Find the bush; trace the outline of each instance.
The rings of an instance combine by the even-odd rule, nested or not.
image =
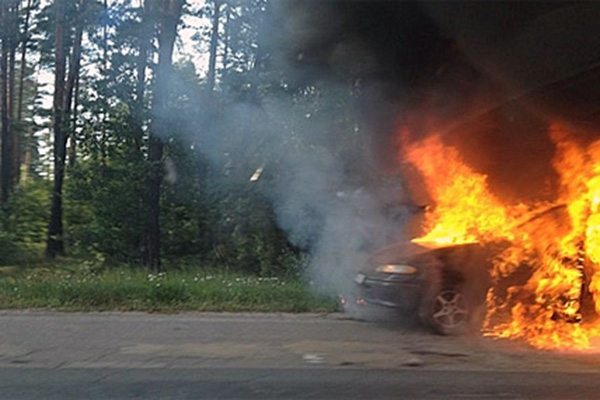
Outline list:
[[[82,162],[70,171],[70,179],[65,182],[64,206],[65,224],[65,240],[70,253],[77,256],[100,256],[110,262],[119,263],[119,262],[134,263],[139,261],[140,255],[142,229],[144,221],[144,210],[142,202],[142,175],[136,172],[135,166],[124,163],[111,163],[97,165],[91,162]]]
[[[0,265],[5,265],[13,263],[20,261],[23,257],[23,251],[17,244],[14,236],[4,231],[0,231]]]
[[[4,229],[12,235],[16,243],[25,248],[33,248],[38,249],[45,244],[50,210],[50,198],[51,186],[50,182],[42,180],[34,180],[33,182],[18,186],[10,198],[5,211]]]
[[[10,198],[8,203],[2,213],[0,220],[0,265],[17,263],[39,257],[45,245],[50,206],[50,183],[42,180],[33,180],[32,182],[18,186]]]

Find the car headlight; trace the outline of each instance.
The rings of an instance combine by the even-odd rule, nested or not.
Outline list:
[[[376,268],[376,271],[382,273],[395,274],[399,274],[408,275],[417,273],[417,268],[408,265],[398,264],[387,264],[385,265],[381,265]]]

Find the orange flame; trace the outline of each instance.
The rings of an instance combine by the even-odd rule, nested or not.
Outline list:
[[[401,158],[417,168],[436,207],[426,217],[424,224],[425,235],[412,240],[419,243],[454,244],[478,242],[484,244],[500,241],[509,242],[509,247],[493,259],[492,276],[494,283],[488,294],[488,312],[484,334],[497,338],[523,339],[535,347],[545,349],[586,349],[590,347],[590,338],[600,335],[600,321],[596,323],[600,310],[600,140],[586,146],[576,142],[569,128],[554,122],[547,131],[556,147],[553,165],[560,178],[560,192],[553,205],[543,204],[505,204],[490,191],[486,175],[475,171],[462,160],[457,149],[444,144],[439,134],[431,133],[423,140],[403,143]],[[408,137],[407,132],[401,131],[401,137]],[[541,213],[530,210],[549,210]]]
[[[405,153],[407,160],[418,167],[425,180],[431,196],[436,200],[436,207],[433,213],[428,214],[426,224],[428,233],[424,236],[413,241],[418,242],[433,242],[439,244],[454,244],[479,242],[486,238],[502,237],[511,237],[510,232],[506,230],[508,220],[507,211],[500,201],[493,196],[488,189],[485,175],[476,173],[461,161],[458,151],[454,148],[445,146],[439,135],[434,134],[422,141],[413,143],[406,146]]]

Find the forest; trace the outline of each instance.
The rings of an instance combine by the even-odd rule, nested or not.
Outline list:
[[[404,208],[397,205],[402,187],[395,177],[381,173],[366,122],[360,111],[365,91],[362,79],[373,63],[349,46],[338,46],[324,68],[318,57],[318,43],[302,23],[313,10],[304,11],[292,2],[265,0],[111,0],[2,0],[0,11],[0,62],[1,170],[0,265],[23,265],[37,260],[76,259],[104,267],[124,265],[156,273],[186,265],[208,266],[263,276],[302,275],[310,268],[326,282],[339,278],[341,266],[354,265],[371,249],[397,235]],[[304,52],[306,45],[316,51]]]

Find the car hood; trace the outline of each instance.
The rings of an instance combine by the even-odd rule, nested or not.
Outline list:
[[[405,241],[380,249],[371,256],[370,261],[370,265],[378,265],[384,263],[391,263],[408,262],[417,258],[421,259],[431,257],[435,257],[440,253],[456,251],[460,249],[472,247],[481,247],[481,243],[451,244],[441,244],[432,242],[420,243]]]

